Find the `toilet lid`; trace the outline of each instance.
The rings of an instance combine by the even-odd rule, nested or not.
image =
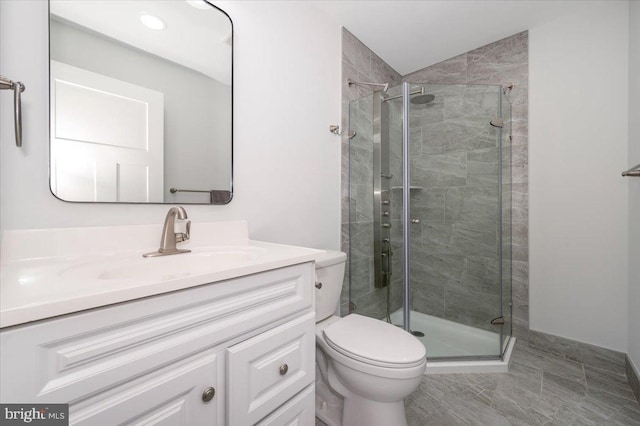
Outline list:
[[[327,344],[344,355],[368,364],[394,368],[403,368],[417,366],[424,362],[426,354],[425,348],[419,340],[402,329],[383,321],[355,314],[351,314],[328,326],[323,332]]]

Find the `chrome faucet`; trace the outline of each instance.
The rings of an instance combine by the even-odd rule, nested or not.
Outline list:
[[[177,249],[176,244],[190,239],[190,228],[191,222],[188,218],[186,211],[182,206],[174,206],[169,209],[165,219],[160,245],[158,251],[143,254],[143,257],[153,257],[177,254],[192,252],[191,250],[185,249]],[[177,219],[181,220],[185,220],[186,232],[182,233],[175,233],[175,223]]]

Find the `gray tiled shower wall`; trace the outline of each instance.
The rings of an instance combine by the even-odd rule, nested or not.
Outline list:
[[[349,153],[351,157],[352,182],[371,182],[371,150],[364,141],[370,128],[371,106],[370,88],[345,85],[347,79],[389,82],[392,86],[404,81],[429,84],[428,89],[437,97],[430,105],[412,107],[412,184],[430,189],[412,191],[412,214],[421,219],[421,224],[412,228],[412,252],[421,259],[414,261],[412,305],[413,309],[470,324],[486,326],[489,311],[496,312],[499,294],[495,279],[498,269],[496,253],[497,191],[496,139],[496,130],[485,124],[497,113],[498,88],[454,86],[434,86],[430,84],[516,84],[510,96],[513,106],[513,176],[513,245],[514,327],[517,333],[528,329],[527,178],[526,146],[527,128],[527,33],[521,33],[408,75],[401,77],[351,34],[343,28],[343,126],[347,125],[350,100],[359,99],[352,107],[352,126],[363,139],[353,138],[351,154],[347,138],[343,138],[343,250],[347,250],[352,238],[352,300],[358,307],[359,313],[380,317],[385,313],[386,289],[373,289],[371,250],[373,240],[372,213],[365,204],[371,204],[371,189],[364,185],[351,185],[352,229],[349,237]],[[400,122],[391,121],[391,149],[400,149]],[[401,271],[401,238],[394,238],[394,271]],[[392,285],[392,310],[400,307],[401,285]],[[400,176],[401,166],[393,163],[401,158],[399,151],[392,153],[392,169]],[[392,116],[399,116],[400,103],[391,104]],[[460,114],[468,111],[471,102],[478,115]],[[343,313],[348,300],[345,286]],[[398,221],[392,229],[394,233],[400,232]],[[393,277],[395,284],[402,277],[397,272]],[[481,132],[473,126],[482,120]],[[401,195],[391,192],[395,201]]]

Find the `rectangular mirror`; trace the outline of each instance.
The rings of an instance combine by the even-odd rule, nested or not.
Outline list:
[[[110,0],[50,0],[50,185],[52,193],[61,200],[78,202],[164,203],[177,204],[226,204],[232,199],[232,22],[225,12],[203,0],[114,1]]]

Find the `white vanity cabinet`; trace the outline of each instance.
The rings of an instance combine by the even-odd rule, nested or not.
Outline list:
[[[6,403],[70,403],[70,424],[94,425],[137,424],[188,425],[254,425],[314,424],[315,318],[313,311],[313,263],[308,262],[161,295],[3,329],[0,333],[0,401]]]

